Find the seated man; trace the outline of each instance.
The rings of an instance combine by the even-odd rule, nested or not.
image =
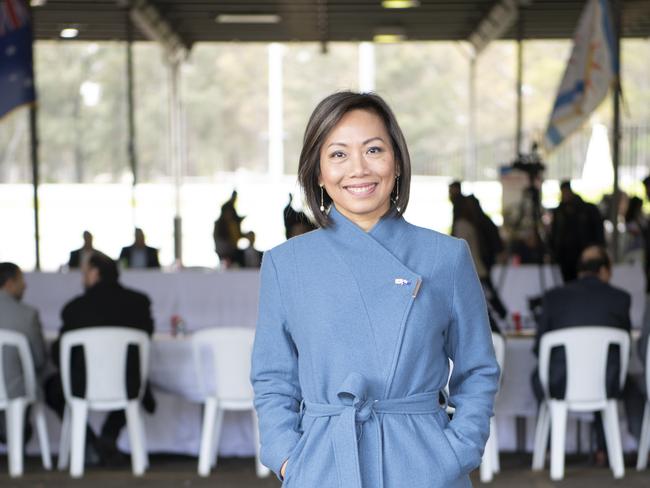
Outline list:
[[[20,302],[26,288],[23,275],[19,267],[13,263],[3,262],[0,266],[0,329],[18,332],[24,335],[28,340],[39,386],[46,368],[47,362],[46,350],[40,322],[37,310]],[[17,350],[8,347],[3,353],[3,364],[4,378],[0,380],[4,382],[9,399],[25,395],[23,373]],[[0,440],[4,441],[4,425],[0,425]],[[31,432],[29,424],[26,424],[26,443]],[[4,424],[4,415],[0,415],[0,423]]]
[[[548,291],[543,298],[541,319],[537,325],[534,353],[538,355],[539,341],[544,333],[565,328],[579,326],[607,326],[630,331],[630,312],[631,296],[626,292],[608,284],[611,277],[611,262],[606,250],[600,246],[589,246],[582,252],[578,264],[579,274],[578,279],[560,287]],[[563,398],[566,384],[566,361],[564,349],[556,348],[550,353],[549,390],[552,397]],[[619,397],[621,393],[618,387],[619,369],[619,353],[610,350],[607,360],[607,392],[610,397]],[[596,414],[596,440],[597,446],[596,459],[599,464],[603,464],[605,459],[605,450],[604,433],[600,416]],[[536,369],[532,379],[534,392],[539,402],[543,397],[543,392]]]
[[[160,265],[158,257],[158,250],[152,247],[146,245],[144,232],[139,228],[135,228],[135,238],[134,242],[131,246],[123,247],[120,254],[119,260],[121,264],[128,268],[160,268]]]
[[[63,323],[59,338],[52,346],[52,356],[55,364],[59,367],[59,344],[61,335],[80,328],[103,326],[123,326],[142,330],[151,335],[153,331],[153,322],[150,312],[150,302],[146,295],[122,287],[118,282],[119,274],[116,263],[104,254],[95,252],[82,267],[82,274],[85,293],[66,304],[62,312]],[[100,437],[96,438],[93,432],[88,428],[88,441],[95,449],[104,463],[109,464],[121,461],[121,455],[117,450],[116,443],[121,430],[126,422],[124,411],[119,410],[109,414],[102,428]],[[71,387],[73,396],[83,397],[85,393],[85,360],[82,348],[73,348],[71,354]],[[65,404],[60,376],[56,375],[49,379],[46,388],[47,402],[62,418]],[[129,350],[127,357],[127,392],[130,397],[136,396],[140,386],[139,359],[137,352]],[[155,402],[148,386],[143,399],[144,409],[152,414],[155,408]]]
[[[95,250],[93,247],[93,235],[88,231],[83,231],[83,239],[84,243],[81,248],[70,252],[70,255],[68,265],[69,269],[76,269],[80,268],[85,261],[90,257]]]

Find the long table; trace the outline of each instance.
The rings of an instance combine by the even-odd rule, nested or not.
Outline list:
[[[157,412],[152,416],[144,414],[150,452],[168,452],[198,455],[201,419],[201,391],[194,368],[189,339],[182,337],[173,338],[169,336],[170,320],[174,314],[184,319],[190,331],[206,327],[230,326],[255,327],[259,278],[257,271],[163,273],[154,271],[131,271],[122,273],[122,282],[127,286],[144,291],[150,296],[156,327],[151,353],[150,378],[158,403]],[[532,337],[516,336],[507,341],[503,382],[496,404],[496,414],[501,450],[531,449],[537,408],[530,384],[530,377],[536,363],[532,350]],[[51,335],[58,331],[60,310],[67,301],[83,290],[79,273],[46,274],[42,273],[26,273],[28,287],[24,301],[38,308],[46,331]],[[249,456],[253,454],[253,439],[250,417],[247,413],[226,413],[219,453],[226,456]],[[519,266],[508,271],[502,292],[504,301],[513,310],[525,303],[525,298],[540,290],[537,267]],[[628,266],[615,268],[614,282],[633,293],[633,322],[639,326],[643,312],[644,283],[641,271]],[[524,446],[517,440],[516,418],[525,419],[526,433]],[[576,448],[575,423],[570,423],[567,444],[569,450]],[[53,441],[58,439],[59,421],[51,414],[49,424]],[[635,449],[635,443],[627,437],[625,443],[626,449]],[[123,448],[128,447],[125,432],[119,442]],[[97,424],[101,416],[94,416],[90,419]]]

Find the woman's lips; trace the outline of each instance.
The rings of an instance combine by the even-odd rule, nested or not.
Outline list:
[[[376,183],[368,183],[370,184],[354,185],[346,186],[343,188],[350,193],[356,196],[365,196],[369,195],[373,193],[377,185]]]

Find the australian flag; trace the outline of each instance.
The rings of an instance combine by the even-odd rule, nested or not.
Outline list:
[[[17,107],[34,102],[36,98],[33,71],[32,42],[32,32],[29,8],[24,0],[0,0],[0,119]]]

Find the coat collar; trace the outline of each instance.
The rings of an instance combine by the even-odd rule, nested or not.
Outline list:
[[[407,238],[408,224],[403,217],[392,207],[391,212],[383,217],[367,232],[342,214],[332,202],[328,215],[332,225],[325,230],[341,249],[360,248],[372,248],[379,252],[403,273],[409,274],[413,280],[420,278],[415,272],[404,264],[402,249]]]
[[[339,258],[349,274],[350,279],[337,282],[332,286],[342,286],[351,291],[357,288],[359,296],[358,307],[366,319],[354,325],[361,330],[366,329],[375,346],[377,363],[383,372],[383,380],[376,386],[382,390],[372,392],[378,398],[389,397],[392,380],[398,359],[408,313],[422,282],[422,277],[405,264],[405,259],[400,259],[400,245],[403,249],[408,238],[409,224],[399,215],[394,214],[383,217],[370,231],[366,232],[343,215],[332,204],[329,215],[332,224],[324,230],[324,234],[330,242],[332,253],[324,257],[331,261],[331,266],[336,266],[336,262]]]

